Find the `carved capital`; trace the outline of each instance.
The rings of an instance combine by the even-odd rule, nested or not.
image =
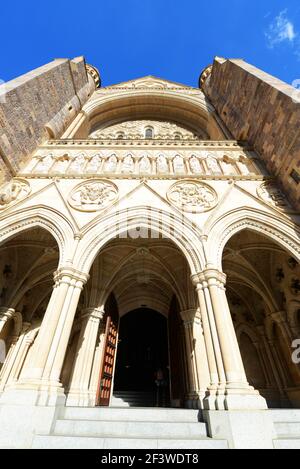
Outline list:
[[[88,320],[92,319],[97,321],[101,321],[103,319],[105,312],[103,308],[98,308],[88,307],[90,308],[86,308],[81,311],[81,319],[84,320]]]
[[[191,276],[192,281],[195,286],[206,284],[209,285],[215,283],[219,286],[223,287],[226,285],[226,281],[227,275],[215,268],[209,268]]]
[[[64,282],[65,283],[71,284],[75,282],[80,282],[78,283],[83,285],[82,286],[87,282],[89,278],[89,274],[80,271],[72,267],[66,266],[68,267],[60,267],[54,274],[54,278],[55,282],[59,284]]]

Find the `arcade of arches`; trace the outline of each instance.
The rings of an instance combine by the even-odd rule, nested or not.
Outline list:
[[[130,238],[111,240],[101,249],[90,270],[90,277],[78,299],[78,306],[74,305],[74,321],[70,323],[65,352],[56,370],[67,397],[67,405],[109,405],[114,391],[152,392],[155,404],[155,374],[158,368],[164,368],[168,396],[163,405],[178,407],[205,407],[205,400],[213,393],[218,406],[222,405],[218,396],[223,386],[223,401],[227,378],[226,359],[220,364],[218,355],[208,356],[211,346],[215,351],[223,346],[217,318],[213,321],[202,295],[211,279],[192,282],[190,269],[184,255],[173,242],[158,235],[156,239]],[[299,406],[300,368],[291,361],[291,344],[300,334],[300,303],[298,299],[300,267],[297,261],[285,250],[268,238],[248,229],[235,234],[227,243],[223,255],[223,269],[227,277],[226,288],[227,297],[232,319],[249,385],[258,390],[267,401],[269,408]],[[33,228],[22,232],[1,245],[1,338],[5,343],[7,355],[1,370],[1,391],[26,382],[31,375],[36,357],[35,349],[44,324],[49,320],[47,306],[51,297],[53,272],[57,269],[59,258],[58,246],[53,237],[45,229]],[[51,373],[50,358],[45,356],[43,372]],[[212,283],[209,289],[213,305],[218,305]],[[221,314],[225,315],[229,310],[223,302]],[[221,272],[210,276],[220,278]],[[115,335],[108,337],[112,328]]]

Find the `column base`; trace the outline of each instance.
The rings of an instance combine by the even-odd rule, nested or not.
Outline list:
[[[49,435],[60,410],[65,404],[65,395],[62,393],[54,393],[50,394],[46,391],[27,389],[14,389],[5,389],[0,398],[0,448],[30,448],[35,434]]]
[[[94,393],[87,391],[76,390],[72,390],[67,393],[66,402],[66,406],[71,407],[88,407],[95,406],[95,393]]]
[[[264,410],[268,409],[267,403],[265,399],[258,392],[251,388],[243,390],[239,389],[230,389],[220,389],[216,390],[208,391],[203,401],[203,408],[206,410],[216,410],[220,411],[225,410]]]
[[[273,440],[276,436],[274,425],[271,413],[265,410],[235,410],[227,411],[203,411],[203,418],[207,425],[210,438],[227,439],[230,449],[274,449]]]

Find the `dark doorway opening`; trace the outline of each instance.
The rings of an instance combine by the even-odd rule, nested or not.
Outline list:
[[[169,363],[167,319],[160,314],[150,309],[144,308],[140,308],[129,313],[122,317],[120,321],[119,332],[119,338],[114,381],[114,393],[122,392],[148,393],[148,396],[153,396],[153,400],[152,405],[168,405],[169,401]],[[158,403],[157,398],[157,374],[158,370],[162,371],[165,382],[164,389],[159,392],[164,394],[163,401]]]

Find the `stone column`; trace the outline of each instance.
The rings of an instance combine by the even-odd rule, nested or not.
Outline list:
[[[67,268],[61,268],[54,274],[55,284],[39,333],[35,342],[30,364],[25,371],[23,376],[19,383],[19,387],[27,386],[36,389],[61,387],[59,379],[73,321],[75,315],[80,294],[84,284],[88,280],[88,275],[67,266]]]
[[[214,349],[218,354],[218,343],[221,356],[216,356],[217,361],[221,359],[223,363],[226,381],[225,396],[225,407],[227,410],[244,409],[267,409],[266,400],[260,396],[259,392],[250,387],[247,381],[237,339],[230,312],[225,292],[226,275],[216,269],[210,268],[202,272],[196,276],[203,286],[207,286],[212,307],[217,334],[212,337],[214,345]]]
[[[0,390],[7,386],[16,379],[24,361],[26,354],[26,350],[28,350],[26,340],[28,329],[30,328],[31,324],[27,322],[24,322],[20,336],[15,340],[15,344],[9,359],[7,360],[7,364],[5,372],[1,380]]]
[[[198,394],[199,386],[196,366],[195,359],[195,349],[193,332],[193,328],[195,316],[195,310],[188,310],[186,311],[182,311],[180,314],[183,321],[185,338],[185,344],[187,359],[186,363],[188,372],[189,389],[187,398],[190,401],[198,400],[199,396]]]
[[[13,364],[15,358],[18,351],[18,346],[17,346],[19,338],[19,336],[14,335],[11,340],[11,344],[4,363],[0,373],[0,391],[2,391],[3,390],[5,386]]]
[[[88,308],[82,311],[81,317],[82,324],[76,354],[76,359],[73,368],[67,400],[67,405],[74,406],[87,406],[91,405],[90,394],[89,390],[95,351],[99,328],[104,314],[103,308]]]
[[[199,301],[200,311],[204,336],[210,379],[210,384],[207,391],[207,396],[204,403],[205,408],[213,410],[216,409],[220,410],[224,409],[224,395],[226,382],[224,369],[219,342],[218,341],[217,332],[207,282],[202,283],[200,278],[197,274],[192,280],[195,285]]]
[[[188,396],[191,401],[192,407],[203,408],[203,402],[210,384],[209,371],[207,362],[207,358],[201,323],[200,311],[193,309],[185,311],[181,312],[181,316],[183,320],[185,335],[185,341],[187,358],[189,381],[190,385],[189,396]]]

